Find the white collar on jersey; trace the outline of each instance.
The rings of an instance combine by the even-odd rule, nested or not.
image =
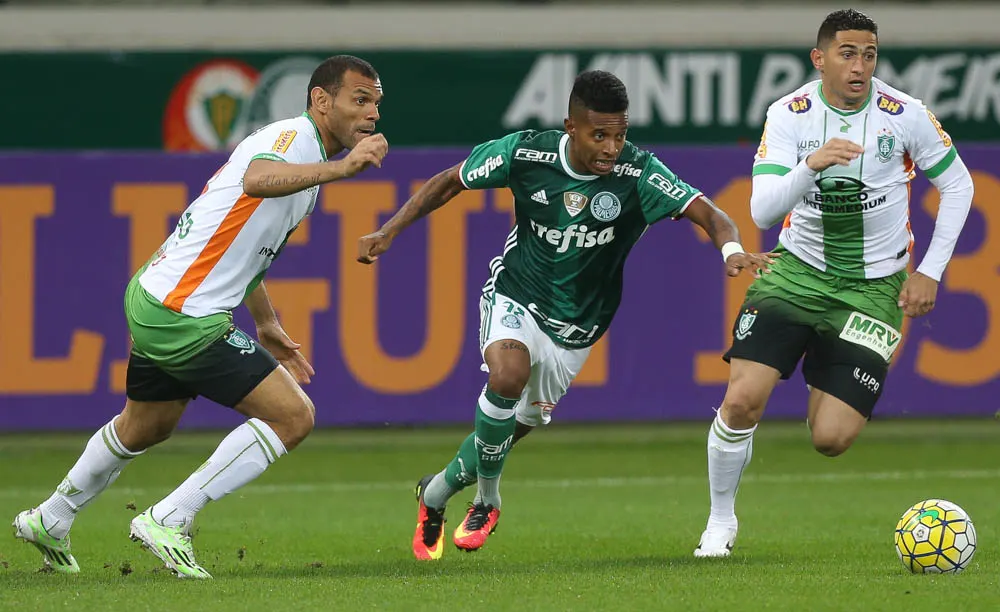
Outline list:
[[[597,175],[586,175],[580,174],[574,171],[569,164],[568,150],[569,134],[563,134],[559,143],[559,156],[561,164],[565,172],[571,177],[580,180],[591,181],[600,177]]]

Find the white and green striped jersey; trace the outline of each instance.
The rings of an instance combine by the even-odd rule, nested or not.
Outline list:
[[[832,107],[824,98],[820,80],[810,82],[770,106],[752,174],[785,174],[830,139],[840,138],[857,142],[865,152],[848,166],[836,165],[815,175],[815,183],[786,217],[780,235],[781,245],[813,267],[844,277],[880,279],[907,268],[913,241],[909,220],[909,182],[915,177],[914,166],[919,167],[932,180],[947,170],[958,156],[949,136],[924,103],[874,78],[869,97],[863,107],[851,112]]]

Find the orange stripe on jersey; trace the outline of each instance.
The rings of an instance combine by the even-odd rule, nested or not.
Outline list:
[[[904,171],[907,175],[909,180],[913,180],[916,176],[914,171],[915,165],[908,151],[905,151],[903,157],[904,167]]]
[[[232,244],[253,213],[263,200],[262,198],[255,198],[242,194],[223,220],[197,258],[188,268],[176,286],[165,298],[164,306],[180,313],[185,302],[202,283]]]
[[[792,214],[788,213],[785,217],[783,221],[782,228],[783,229],[789,228],[791,225],[791,220]]]
[[[912,254],[912,252],[915,242],[915,238],[911,228],[910,215],[910,201],[912,188],[910,183],[907,183],[907,215],[906,228],[910,236],[910,240],[907,248],[907,252]],[[909,162],[912,166],[912,161]]]

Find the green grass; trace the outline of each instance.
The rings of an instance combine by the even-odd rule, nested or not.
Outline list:
[[[481,552],[467,555],[450,546],[439,563],[413,561],[409,548],[415,518],[412,484],[450,459],[466,431],[458,429],[318,432],[253,484],[201,512],[195,544],[199,559],[217,578],[209,582],[181,582],[157,567],[158,561],[126,538],[130,517],[163,496],[207,457],[224,433],[182,433],[135,461],[117,483],[78,517],[73,533],[74,550],[83,572],[74,578],[40,573],[40,554],[9,536],[0,540],[0,610],[86,609],[390,610],[891,610],[1000,610],[998,531],[1000,524],[1000,423],[992,421],[924,422],[874,422],[845,456],[831,460],[812,451],[804,424],[764,423],[756,438],[754,460],[742,485],[738,506],[742,530],[732,559],[694,560],[692,554],[707,515],[705,440],[707,425],[551,426],[520,443],[508,461],[503,484],[504,508],[498,530]],[[956,576],[913,576],[897,561],[892,542],[894,524],[910,504],[933,496],[955,501],[969,512],[978,528],[979,548],[970,570]],[[85,445],[87,434],[0,436],[0,515],[5,521],[47,496]],[[470,490],[452,501],[448,534],[461,518]]]

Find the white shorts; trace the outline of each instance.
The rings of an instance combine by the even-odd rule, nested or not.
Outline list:
[[[515,417],[518,422],[532,427],[550,423],[552,410],[566,393],[571,383],[581,370],[592,348],[569,349],[556,344],[540,327],[527,308],[510,298],[495,292],[492,300],[484,296],[481,300],[480,351],[482,355],[490,344],[502,340],[516,340],[528,346],[531,362],[531,372],[529,380],[515,409]],[[489,372],[485,362],[480,369],[485,372]]]

